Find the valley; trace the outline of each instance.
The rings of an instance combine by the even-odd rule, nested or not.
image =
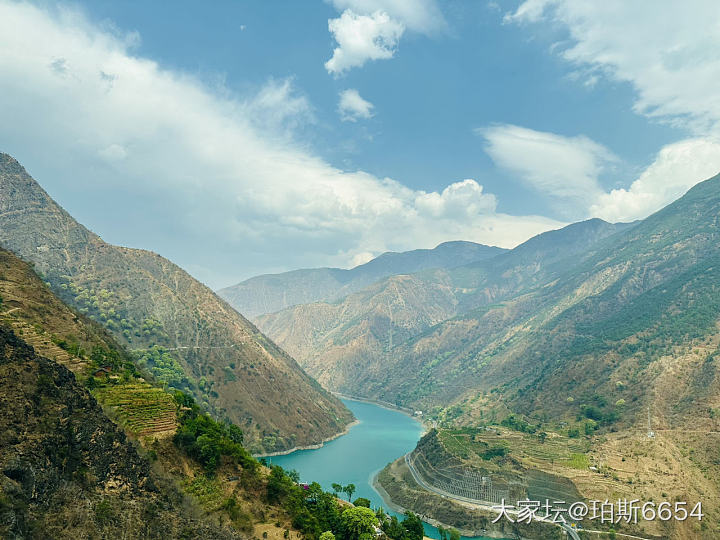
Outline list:
[[[295,361],[210,290],[171,262],[152,252],[110,245],[78,223],[43,190],[12,157],[0,153],[0,245],[29,261],[60,298],[103,326],[124,346],[142,357],[140,361],[158,377],[175,388],[189,393],[214,414],[242,426],[253,451],[276,451],[316,443],[343,430],[353,418],[337,399],[323,389],[300,368]]]
[[[711,0],[642,2],[549,0],[316,0],[309,2],[195,1],[0,0],[0,540],[720,540],[720,97],[720,2]]]
[[[257,317],[257,324],[295,357],[329,389],[422,411],[425,421],[438,429],[437,447],[450,461],[441,467],[468,467],[499,485],[518,485],[517,501],[534,493],[532,475],[554,475],[580,499],[702,502],[706,517],[702,523],[653,521],[615,531],[649,538],[714,536],[712,523],[720,508],[717,461],[709,457],[718,451],[717,407],[720,402],[716,362],[720,340],[720,314],[717,240],[720,236],[720,176],[696,185],[683,197],[641,222],[613,225],[594,219],[538,236],[508,252],[464,266],[388,277],[339,300],[301,305]],[[413,483],[400,461],[380,475],[387,491],[404,501],[415,500],[415,511],[429,510],[398,486]]]

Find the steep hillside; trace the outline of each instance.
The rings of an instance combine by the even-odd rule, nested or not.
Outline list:
[[[607,237],[628,229],[629,225],[622,224],[614,225],[598,220],[590,220],[536,236],[512,250],[483,261],[451,269],[429,270],[410,275],[393,276],[335,302],[322,302],[290,308],[277,313],[262,316],[257,319],[259,327],[293,355],[312,375],[329,388],[356,395],[379,397],[379,392],[394,401],[400,396],[397,388],[412,384],[409,380],[419,379],[438,388],[444,379],[441,373],[431,384],[422,366],[413,365],[409,374],[398,362],[397,350],[406,342],[421,335],[435,325],[469,311],[481,309],[532,288],[563,272],[576,263],[578,254]]]
[[[140,456],[121,430],[108,420],[95,400],[77,384],[71,372],[61,365],[36,355],[33,350],[0,324],[0,430],[0,535],[4,538],[97,538],[101,537],[154,538],[242,538],[238,533],[192,514],[193,509],[176,489],[153,474],[148,461]]]
[[[442,323],[425,334],[396,348],[394,354],[402,373],[423,373],[423,377],[410,375],[395,391],[395,397],[410,402],[422,401],[435,392],[429,388],[421,389],[424,378],[439,379],[456,388],[456,395],[500,388],[503,404],[527,415],[540,410],[543,414],[574,415],[582,405],[595,406],[611,417],[617,413],[612,404],[622,399],[623,414],[632,419],[631,411],[639,414],[655,394],[664,401],[668,396],[654,387],[667,375],[661,364],[690,362],[682,369],[686,375],[671,394],[676,412],[687,408],[674,401],[683,395],[695,407],[714,379],[713,365],[720,314],[718,291],[720,260],[720,176],[693,187],[683,198],[625,232],[597,244],[556,277],[537,288],[504,301],[502,305],[488,307]],[[700,358],[707,358],[707,364],[695,365]],[[557,399],[558,394],[570,399]]]
[[[264,336],[250,323],[208,289],[172,263],[154,253],[109,245],[79,224],[50,198],[11,156],[0,154],[0,243],[32,263],[61,298],[104,325],[127,347],[143,355],[145,364],[161,379],[195,395],[200,402],[216,414],[242,426],[250,446],[257,451],[272,451],[318,442],[341,431],[352,417],[338,400],[326,392],[297,366],[295,361]]]
[[[27,263],[0,248],[0,408],[0,537],[19,540],[26,538],[268,538],[272,540],[300,536],[315,540],[324,530],[332,530],[343,539],[338,517],[343,508],[331,493],[322,493],[316,484],[306,492],[279,469],[266,469],[243,448],[244,433],[236,426],[213,420],[187,395],[159,383],[148,370],[144,357],[128,353],[105,329],[60,301]],[[33,351],[18,335],[35,345]]]
[[[118,362],[129,361],[130,357],[105,328],[71,309],[54,295],[29,265],[7,250],[0,248],[0,322],[12,330],[40,354],[61,364],[77,373],[83,373],[92,363],[90,359],[95,350],[95,358],[102,363],[103,358],[117,358]]]
[[[371,396],[421,409],[442,428],[439,438],[446,452],[462,467],[487,471],[494,481],[514,474],[529,491],[538,475],[557,475],[571,482],[585,500],[685,501],[690,508],[702,501],[704,520],[642,522],[639,527],[624,527],[619,530],[652,538],[717,538],[720,509],[720,420],[720,200],[720,175],[694,187],[684,197],[631,228],[600,241],[528,287],[499,301],[459,315],[394,348],[383,379],[367,387]]]
[[[443,243],[432,249],[421,249],[399,253],[391,252],[385,253],[367,263],[348,270],[333,268],[306,269],[283,273],[258,276],[221,290],[217,293],[240,312],[251,318],[268,313],[276,312],[292,306],[322,301],[332,301],[360,290],[388,276],[413,273],[430,268],[451,268],[490,258],[507,251],[501,248],[461,241]]]

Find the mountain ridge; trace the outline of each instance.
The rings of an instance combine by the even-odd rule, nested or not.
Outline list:
[[[358,291],[388,276],[413,273],[427,268],[450,268],[496,256],[506,251],[501,248],[465,241],[451,241],[442,243],[432,249],[418,249],[405,252],[386,252],[368,262],[350,269],[328,268],[300,269],[277,274],[267,274],[253,277],[235,285],[218,290],[218,294],[239,311],[253,318],[297,305],[321,301],[333,301]]]
[[[0,416],[0,521],[0,532],[10,538],[77,538],[79,534],[91,537],[126,535],[139,538],[184,538],[188,536],[236,539],[243,537],[235,531],[207,520],[187,516],[188,507],[175,487],[156,475],[147,459],[141,456],[122,430],[108,419],[94,398],[76,382],[74,375],[67,368],[36,354],[34,349],[0,324],[0,405],[4,413]],[[116,514],[121,508],[123,520]]]
[[[125,345],[140,352],[159,347],[172,357],[185,378],[184,389],[194,394],[201,403],[216,414],[242,426],[254,451],[275,451],[318,442],[341,431],[351,420],[351,414],[336,398],[325,391],[298,366],[295,361],[214,293],[171,262],[152,252],[110,245],[78,223],[47,194],[16,160],[6,154],[0,154],[0,243],[32,263],[61,298],[104,325]]]
[[[261,316],[256,319],[258,326],[296,357],[311,374],[331,389],[356,395],[369,390],[359,385],[374,385],[390,363],[387,357],[397,345],[420,335],[441,322],[499,300],[521,288],[533,288],[547,273],[563,267],[564,261],[596,242],[633,226],[628,224],[610,224],[600,220],[589,220],[536,236],[515,248],[491,258],[455,268],[436,270],[431,269],[408,275],[390,277],[335,302],[322,302],[292,307],[277,313]],[[358,370],[359,365],[365,366],[369,371]],[[554,249],[548,250],[545,244],[551,244]]]

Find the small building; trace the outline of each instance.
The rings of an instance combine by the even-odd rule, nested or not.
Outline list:
[[[112,369],[108,366],[103,366],[93,372],[93,376],[97,378],[108,378],[111,373],[112,373]]]

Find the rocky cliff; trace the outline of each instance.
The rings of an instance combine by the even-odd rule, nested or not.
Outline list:
[[[94,398],[76,383],[74,375],[62,365],[36,355],[33,349],[4,327],[0,326],[0,489],[0,537],[13,539],[34,538],[200,538],[241,538],[236,532],[209,523],[192,515],[192,508],[172,486],[152,473],[150,465],[127,439],[124,433],[106,417]]]

